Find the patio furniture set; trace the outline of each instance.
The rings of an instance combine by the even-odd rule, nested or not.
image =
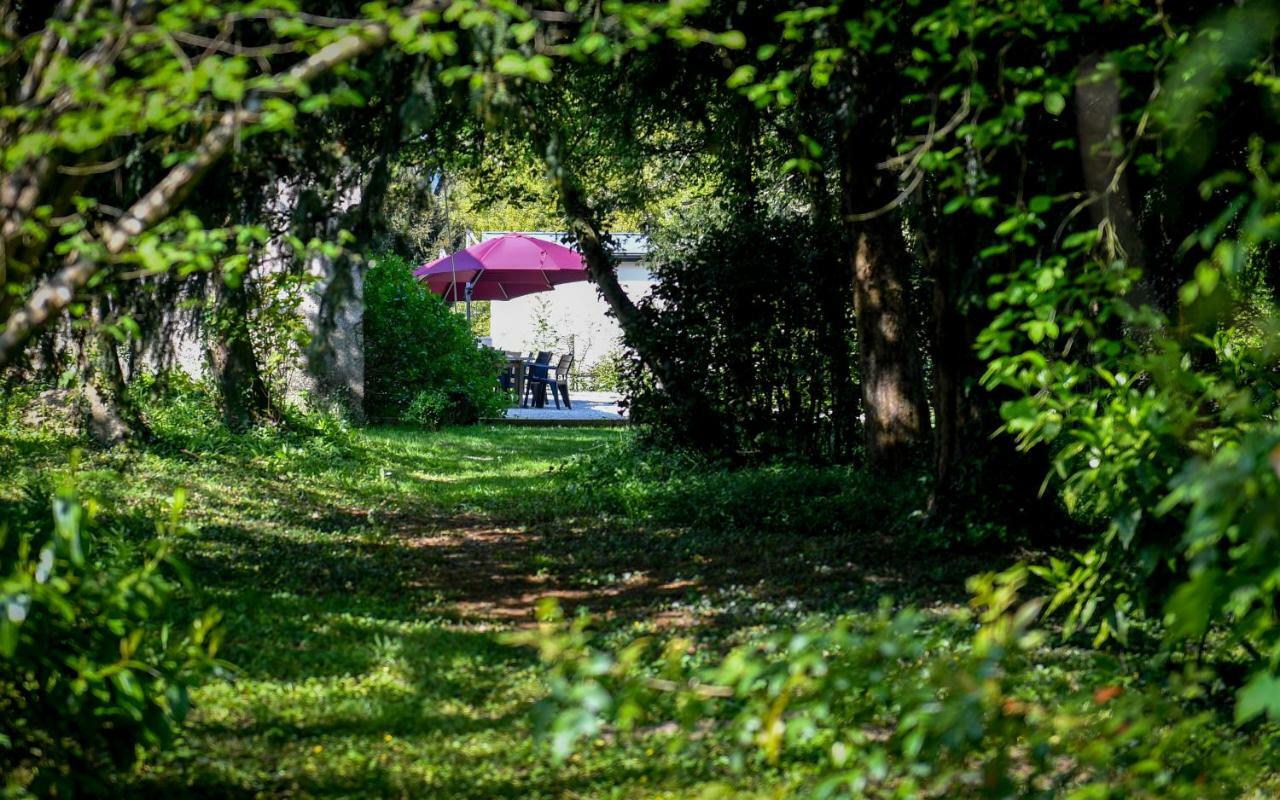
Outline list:
[[[569,378],[574,360],[573,354],[562,354],[555,365],[551,365],[553,354],[548,351],[540,351],[532,358],[520,352],[506,351],[507,364],[498,377],[499,382],[505,391],[513,391],[521,407],[545,408],[549,388],[557,410],[563,398],[565,408],[572,409],[569,394]]]
[[[508,300],[534,293],[554,290],[556,285],[587,280],[588,274],[582,256],[561,244],[517,233],[509,233],[441,257],[414,270],[414,275],[432,292],[451,302],[466,301],[467,319],[471,319],[472,300]],[[565,408],[571,409],[568,382],[574,359],[572,354],[562,355],[555,366],[551,366],[552,352],[542,351],[531,358],[522,353],[507,351],[507,363],[497,380],[503,389],[513,394],[521,407],[545,408],[548,388],[558,410],[563,398]]]

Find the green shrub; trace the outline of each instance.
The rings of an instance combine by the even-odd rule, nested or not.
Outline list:
[[[9,791],[62,796],[108,796],[115,776],[135,762],[147,749],[169,746],[189,708],[189,689],[213,668],[218,636],[216,612],[208,612],[184,626],[166,620],[166,608],[178,587],[173,576],[180,573],[161,547],[139,555],[131,545],[104,533],[87,534],[95,508],[64,489],[51,499],[52,527],[35,510],[49,505],[35,501],[2,509],[0,519],[0,772]],[[175,526],[182,498],[177,496],[170,524]]]
[[[626,357],[624,351],[616,348],[607,352],[599,359],[585,368],[580,369],[576,367],[571,376],[572,389],[578,391],[619,392],[622,388],[622,374]]]
[[[1244,30],[1275,31],[1269,4],[1247,5],[1205,20],[1203,30],[1170,52],[1167,78],[1148,110],[1152,124],[1143,144],[1155,143],[1155,152],[1125,156],[1148,186],[1138,226],[1145,255],[1113,223],[1083,223],[1077,198],[1048,183],[1018,185],[1018,200],[995,215],[994,240],[985,252],[1015,268],[994,278],[986,300],[993,319],[978,339],[981,357],[990,363],[982,382],[1005,398],[1002,427],[1024,448],[1049,454],[1054,469],[1046,482],[1076,517],[1101,529],[1091,547],[1070,559],[1054,560],[1037,571],[1057,586],[1050,607],[1064,610],[1066,634],[1088,630],[1097,646],[1111,639],[1129,645],[1131,632],[1157,631],[1172,656],[1190,647],[1224,665],[1217,676],[1237,689],[1237,712],[1242,719],[1265,712],[1280,720],[1280,560],[1276,552],[1280,418],[1280,314],[1276,309],[1275,267],[1280,235],[1280,147],[1271,131],[1245,131],[1233,145],[1217,141],[1213,160],[1188,157],[1205,149],[1203,122],[1262,88],[1263,104],[1280,97],[1272,72],[1269,32],[1252,44],[1245,35],[1237,46],[1201,49],[1206,43],[1230,40]],[[1165,229],[1164,203],[1177,194],[1186,194],[1177,224]],[[969,169],[956,149],[956,169]],[[1111,66],[1133,70],[1117,57]]]
[[[679,397],[664,390],[640,359],[624,360],[621,379],[630,402],[631,416],[654,441],[749,459],[798,456],[820,461],[850,461],[860,441],[860,417],[849,410],[857,407],[852,294],[843,288],[841,264],[848,262],[842,236],[817,218],[779,211],[753,215],[718,211],[671,228],[673,240],[656,239],[649,263],[658,282],[639,303],[651,320],[647,348],[663,354],[693,394]],[[778,264],[788,264],[787,291],[778,291]]]
[[[738,647],[721,657],[708,655],[688,639],[641,639],[619,646],[604,646],[590,633],[585,616],[567,624],[552,603],[541,608],[541,630],[511,636],[512,641],[536,646],[548,668],[548,693],[534,710],[540,733],[558,760],[569,756],[586,740],[607,735],[648,736],[650,745],[685,750],[730,778],[735,773],[763,774],[781,768],[792,777],[789,796],[821,798],[1228,798],[1263,790],[1274,763],[1263,748],[1244,748],[1229,734],[1230,721],[1194,707],[1206,689],[1194,672],[1148,683],[1092,654],[1082,671],[1061,669],[1045,658],[1048,634],[1037,626],[1042,601],[1018,599],[1026,569],[972,578],[973,607],[941,622],[917,610],[894,611],[886,602],[877,614],[770,636]],[[1096,682],[1079,685],[1080,673]],[[970,636],[945,635],[968,628]]]
[[[365,410],[371,420],[395,420],[432,427],[453,424],[469,424],[482,417],[500,416],[507,404],[506,396],[498,390],[497,377],[502,360],[498,352],[477,345],[464,318],[450,310],[445,302],[425,289],[412,275],[410,264],[395,255],[378,256],[365,277]]]
[[[989,302],[1000,314],[980,337],[983,357],[991,360],[985,383],[1019,395],[1003,405],[1004,428],[1025,448],[1046,447],[1052,454],[1055,483],[1067,507],[1083,519],[1099,521],[1102,532],[1089,551],[1036,570],[1058,587],[1052,605],[1066,610],[1065,632],[1091,631],[1096,645],[1114,637],[1124,643],[1136,620],[1164,622],[1163,636],[1175,648],[1219,630],[1251,663],[1253,693],[1239,696],[1242,717],[1265,712],[1280,720],[1280,621],[1275,543],[1280,489],[1276,421],[1280,411],[1279,348],[1280,313],[1254,283],[1251,255],[1280,234],[1266,218],[1280,195],[1280,182],[1259,172],[1256,183],[1239,197],[1242,216],[1239,230],[1206,229],[1199,240],[1206,257],[1180,293],[1182,325],[1174,326],[1160,313],[1133,303],[1139,272],[1092,256],[1096,232],[1069,236],[1056,256],[1024,262],[1021,269],[1003,278]],[[1266,702],[1256,703],[1258,687],[1265,689]]]
[[[284,461],[295,460],[302,454],[332,459],[342,457],[350,448],[349,422],[339,414],[326,411],[303,411],[289,404],[281,405],[279,424],[255,426],[242,432],[231,431],[227,426],[216,402],[216,390],[207,383],[195,380],[182,371],[170,371],[159,374],[145,373],[134,378],[129,387],[133,402],[141,409],[156,439],[153,446],[159,449],[202,454],[234,454],[264,458],[280,457]]]

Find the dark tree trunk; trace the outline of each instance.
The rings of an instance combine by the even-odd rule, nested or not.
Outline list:
[[[898,215],[889,211],[864,218],[863,212],[883,207],[892,197],[892,177],[877,170],[874,165],[888,152],[887,140],[884,147],[875,147],[860,131],[871,126],[866,125],[843,132],[840,151],[843,202],[849,238],[852,244],[853,290],[865,439],[872,460],[894,469],[905,465],[912,454],[925,446],[929,436],[929,423],[920,357],[908,297],[910,258],[904,244]]]
[[[250,336],[248,316],[251,304],[248,292],[243,282],[231,287],[216,277],[213,292],[216,313],[219,317],[208,337],[208,356],[210,368],[218,388],[224,422],[230,430],[240,432],[274,418],[268,390],[262,376]]]
[[[1101,231],[1103,247],[1107,258],[1123,260],[1127,266],[1144,270],[1143,276],[1133,289],[1129,299],[1136,304],[1150,305],[1167,313],[1176,311],[1178,280],[1158,280],[1146,270],[1148,260],[1144,241],[1132,201],[1126,161],[1126,143],[1122,127],[1121,86],[1114,70],[1099,70],[1101,56],[1091,53],[1082,60],[1078,69],[1075,96],[1078,143],[1085,191],[1090,199],[1089,211],[1092,222]]]
[[[1085,58],[1079,67],[1075,94],[1078,138],[1085,188],[1091,200],[1090,213],[1094,224],[1104,229],[1111,256],[1123,259],[1129,265],[1141,268],[1144,264],[1144,249],[1131,203],[1127,175],[1120,169],[1124,161],[1125,143],[1121,126],[1120,84],[1113,71],[1099,72],[1100,57],[1094,54]]]
[[[960,459],[965,436],[964,428],[970,417],[969,410],[968,382],[976,377],[976,365],[972,350],[972,340],[965,318],[959,309],[960,289],[965,259],[960,252],[962,242],[948,243],[952,246],[930,252],[928,259],[933,285],[932,309],[933,323],[932,359],[935,438],[934,464],[935,470],[935,498],[950,491],[953,485],[953,472]]]
[[[902,468],[914,454],[927,447],[930,428],[917,333],[909,302],[910,255],[905,247],[899,214],[894,206],[898,190],[896,173],[876,166],[891,156],[897,100],[894,77],[883,70],[855,76],[853,85],[864,86],[864,92],[846,97],[838,146],[843,214],[852,251],[856,324],[865,439],[871,458],[888,469]]]
[[[700,439],[712,447],[723,447],[728,440],[724,420],[676,361],[658,345],[650,322],[622,288],[617,276],[614,259],[607,247],[597,219],[574,180],[558,166],[555,183],[565,214],[569,230],[576,239],[586,265],[588,276],[610,308],[623,331],[625,340],[636,352],[661,383],[663,390],[672,401],[685,409],[685,416],[690,430],[697,431]]]
[[[1029,519],[1051,526],[1062,518],[1051,497],[1043,497],[1039,488],[1050,469],[1047,450],[1020,452],[1011,436],[992,437],[1001,424],[1000,403],[1015,396],[1010,390],[987,390],[979,384],[984,365],[973,348],[979,334],[992,318],[984,304],[965,301],[985,285],[987,275],[975,255],[979,247],[975,230],[960,217],[941,214],[942,199],[935,197],[921,208],[920,240],[933,286],[931,351],[933,372],[934,444],[934,479],[929,502],[929,515],[939,520],[980,506],[989,518],[1025,524]]]
[[[907,296],[907,257],[895,217],[885,217],[859,226],[854,253],[854,307],[857,323],[861,383],[867,445],[874,460],[892,466],[901,466],[928,441],[929,422],[920,363]]]
[[[992,502],[997,502],[995,482],[1012,474],[989,462],[998,461],[997,451],[1014,450],[1005,440],[993,443],[990,436],[1000,424],[996,398],[978,385],[982,366],[973,349],[979,331],[987,322],[986,308],[965,306],[964,298],[971,282],[983,280],[976,273],[974,230],[965,230],[958,217],[945,216],[935,207],[922,225],[921,239],[932,284],[931,316],[932,393],[934,416],[934,478],[929,507],[932,516],[944,516],[973,502],[975,492],[986,494]],[[1030,469],[1029,473],[1038,481],[1042,475]]]

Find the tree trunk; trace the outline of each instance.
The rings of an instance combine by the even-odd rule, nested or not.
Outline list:
[[[617,276],[613,257],[606,246],[596,218],[577,185],[561,166],[554,165],[556,187],[566,214],[566,222],[577,242],[587,269],[588,276],[610,308],[623,331],[627,344],[632,347],[661,383],[663,390],[672,401],[685,409],[685,416],[690,430],[697,431],[700,439],[714,447],[723,447],[728,440],[725,422],[676,362],[658,347],[649,321],[622,288]]]
[[[1092,201],[1089,207],[1093,222],[1105,231],[1104,240],[1110,257],[1123,259],[1128,265],[1141,268],[1145,262],[1143,245],[1131,204],[1127,176],[1123,171],[1125,144],[1121,128],[1120,85],[1114,72],[1099,72],[1100,56],[1093,54],[1084,59],[1079,67],[1076,88],[1077,131],[1085,187]]]
[[[989,437],[999,424],[995,398],[977,385],[982,370],[973,348],[978,332],[986,323],[985,309],[961,307],[968,280],[981,281],[973,255],[975,251],[973,230],[965,230],[956,217],[942,215],[939,201],[924,210],[920,236],[933,287],[931,308],[932,324],[931,349],[933,374],[934,444],[934,480],[929,503],[930,515],[941,516],[974,500],[966,484],[987,484],[999,469],[991,470],[986,462],[995,460],[1002,443],[992,444]],[[981,489],[995,491],[994,484]]]
[[[929,515],[937,520],[981,506],[986,516],[1021,524],[1030,518],[1047,523],[1061,519],[1053,498],[1041,496],[1040,485],[1050,468],[1047,449],[1041,448],[1030,453],[1019,451],[1011,436],[991,437],[1001,424],[1000,403],[1015,396],[1009,389],[988,390],[979,385],[983,366],[973,346],[992,315],[982,303],[965,303],[967,293],[984,285],[988,275],[975,257],[979,245],[973,228],[961,217],[941,214],[942,197],[923,207],[919,234],[933,286],[931,351],[933,372],[934,444],[934,479],[928,506]]]
[[[850,83],[865,88],[864,93],[850,93],[845,99],[838,145],[843,216],[852,250],[854,295],[865,439],[872,461],[890,469],[903,468],[913,454],[927,446],[930,428],[916,326],[909,304],[910,257],[903,239],[900,216],[894,206],[898,189],[896,173],[877,166],[891,156],[897,107],[896,77],[886,69],[863,64]]]
[[[920,358],[908,296],[909,261],[897,213],[864,214],[870,209],[883,208],[893,196],[893,179],[874,166],[889,150],[886,136],[868,137],[862,134],[884,126],[879,121],[848,128],[842,133],[839,152],[844,214],[852,253],[854,283],[853,290],[865,439],[872,460],[891,469],[903,467],[912,454],[926,444],[930,431]]]
[[[1142,234],[1132,203],[1125,158],[1126,144],[1122,128],[1121,87],[1114,70],[1100,71],[1101,56],[1091,53],[1081,61],[1077,74],[1075,97],[1078,143],[1085,189],[1090,201],[1089,210],[1092,221],[1102,234],[1101,241],[1107,258],[1124,261],[1127,266],[1143,270],[1143,274],[1131,291],[1129,300],[1136,305],[1149,305],[1168,313],[1177,309],[1177,280],[1156,281],[1155,276],[1147,272],[1147,255]]]
[[[230,430],[241,432],[261,423],[274,419],[269,393],[261,374],[250,335],[248,320],[251,300],[243,283],[229,287],[223,279],[215,278],[213,293],[215,312],[218,317],[210,332],[207,350],[210,368],[218,389],[224,422]]]
[[[932,351],[935,448],[934,453],[935,481],[934,497],[948,493],[952,486],[953,471],[959,460],[968,399],[965,382],[974,375],[972,343],[958,307],[958,283],[962,273],[957,268],[957,248],[948,247],[944,250],[931,253],[928,260],[933,281],[932,313],[933,317],[933,346]]]
[[[885,217],[862,225],[856,233],[854,256],[854,306],[857,323],[860,373],[867,445],[873,459],[889,466],[900,466],[928,440],[929,422],[920,362],[907,297],[906,254],[895,217]]]
[[[383,126],[374,163],[350,175],[352,189],[345,193],[352,201],[341,214],[334,215],[329,204],[309,222],[321,238],[334,239],[342,229],[351,232],[358,250],[343,249],[334,259],[321,254],[312,258],[311,269],[320,279],[313,325],[313,337],[307,352],[308,368],[317,393],[352,421],[362,424],[366,421],[365,405],[364,283],[365,265],[364,252],[377,238],[385,222],[383,211],[391,179],[391,162],[403,131],[403,121],[397,110]],[[398,100],[390,106],[398,109]]]

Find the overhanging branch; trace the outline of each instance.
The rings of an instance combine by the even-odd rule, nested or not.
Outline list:
[[[194,152],[130,207],[118,221],[106,227],[101,236],[107,256],[118,256],[133,239],[167,217],[198,183],[205,173],[232,145],[240,127],[256,119],[262,93],[249,99],[244,108],[225,112],[215,126],[207,132]],[[7,366],[19,355],[28,340],[64,310],[102,267],[103,261],[86,253],[71,255],[65,266],[39,284],[21,308],[9,317],[0,336],[0,368]],[[377,22],[364,25],[358,30],[324,47],[289,70],[283,83],[269,94],[285,94],[343,64],[382,46],[390,36],[388,24]],[[405,9],[405,15],[418,14],[438,6],[439,2],[419,2]]]

